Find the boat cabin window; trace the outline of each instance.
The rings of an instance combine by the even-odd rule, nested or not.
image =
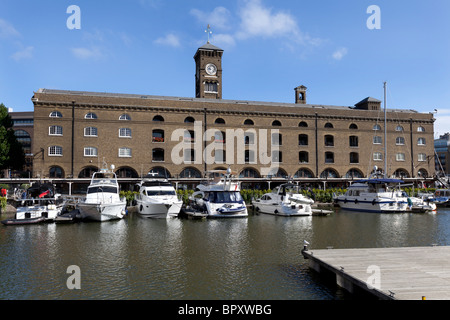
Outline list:
[[[170,195],[175,195],[175,190],[147,190],[147,195],[149,196],[153,196]]]
[[[108,186],[91,186],[93,187],[88,187],[87,194],[96,193],[117,193],[117,189],[116,187]]]
[[[244,201],[243,200],[239,191],[221,191],[219,192],[210,192],[209,199],[211,201],[217,203],[239,202],[240,202]]]

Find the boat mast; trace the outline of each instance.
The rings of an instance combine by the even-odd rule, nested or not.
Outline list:
[[[386,123],[387,125],[386,112],[386,82],[384,82],[384,177],[387,178],[387,136],[387,128]]]

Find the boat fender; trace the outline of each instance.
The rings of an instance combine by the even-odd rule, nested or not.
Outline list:
[[[373,205],[375,205],[376,201],[376,199],[373,199],[372,204]]]
[[[356,205],[358,203],[358,199],[355,199],[354,202]]]
[[[345,203],[347,203],[347,199],[345,197],[344,202]]]
[[[141,204],[139,209],[141,213],[143,210],[143,205]]]
[[[278,212],[277,208],[274,212],[276,215]]]

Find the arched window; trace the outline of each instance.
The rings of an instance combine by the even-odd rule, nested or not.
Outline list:
[[[428,177],[428,173],[427,170],[423,169],[419,169],[417,173],[418,176],[422,178],[426,178]]]
[[[361,171],[357,169],[351,169],[346,173],[345,178],[363,178],[363,175]]]
[[[272,126],[281,126],[281,122],[279,120],[275,120],[272,122]]]
[[[244,121],[244,125],[254,125],[254,124],[253,120],[249,119],[247,119]]]
[[[171,174],[170,173],[166,168],[159,166],[155,167],[154,167],[149,170],[149,173],[155,173],[157,174],[156,177],[160,177],[171,178]]]
[[[313,178],[314,175],[313,174],[311,170],[305,168],[301,168],[294,174],[294,178]]]
[[[405,129],[400,125],[396,126],[395,132],[396,131],[401,132]]]
[[[327,169],[326,169],[321,173],[320,178],[338,178],[339,176],[336,170],[329,168]]]
[[[419,126],[417,129],[418,132],[425,132],[425,128],[423,126]]]
[[[191,167],[189,167],[182,170],[179,176],[181,178],[200,178],[202,177],[201,173],[198,169]]]
[[[260,178],[260,175],[258,171],[252,168],[245,168],[240,172],[239,177],[240,178]]]
[[[58,166],[51,166],[49,170],[49,177],[52,178],[64,178],[64,172],[62,168]]]
[[[373,126],[373,130],[376,131],[380,131],[381,130],[381,126],[377,124]]]
[[[399,168],[401,169],[397,169],[394,173],[394,176],[397,178],[403,179],[404,178],[409,178],[409,174],[407,170],[403,169]]]
[[[122,114],[119,118],[119,120],[131,121],[131,117],[127,114]]]
[[[217,124],[225,124],[225,120],[222,118],[217,118],[214,123]]]
[[[98,119],[97,115],[94,113],[90,113],[92,112],[88,113],[85,115],[85,119]]]
[[[164,118],[162,116],[158,115],[157,115],[153,117],[152,121],[159,122],[164,122]]]
[[[308,125],[305,121],[301,121],[298,126],[301,127],[308,127]]]
[[[93,174],[94,173],[98,171],[98,168],[96,167],[87,167],[80,171],[78,178],[91,178]]]
[[[280,178],[287,178],[288,176],[287,172],[283,169],[281,168],[277,168],[273,171],[269,172],[269,176]]]
[[[354,129],[358,129],[358,126],[356,124],[352,123],[351,125],[350,123],[349,129],[356,130]]]
[[[328,124],[327,122],[324,126],[324,128],[334,128],[333,124],[328,122]]]
[[[120,178],[138,178],[138,174],[137,173],[133,168],[127,167],[120,167],[116,172],[117,177]]]
[[[152,151],[152,161],[157,162],[163,162],[164,160],[164,149],[160,148],[154,148]]]
[[[184,123],[194,123],[195,121],[195,119],[193,117],[189,116],[184,119]]]
[[[62,118],[62,114],[58,111],[54,111],[50,113],[49,117],[54,118]]]

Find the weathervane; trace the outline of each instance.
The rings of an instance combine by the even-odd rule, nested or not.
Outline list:
[[[212,31],[210,30],[210,26],[208,23],[207,28],[208,29],[204,31],[206,32],[208,36],[208,40],[207,43],[210,43],[209,39],[210,41],[210,34],[212,34]]]

